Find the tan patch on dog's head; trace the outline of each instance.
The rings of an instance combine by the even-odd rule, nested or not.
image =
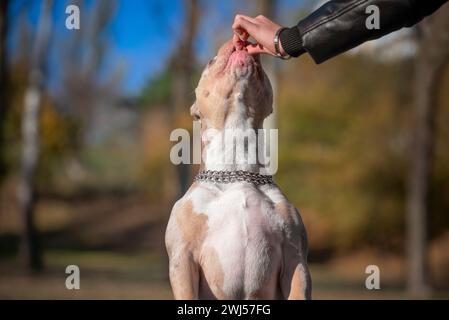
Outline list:
[[[235,50],[231,41],[224,44],[220,49],[216,57],[210,61],[204,70],[195,92],[196,96],[196,100],[191,109],[191,115],[201,120],[202,125],[202,129],[214,128],[219,130],[224,129],[228,116],[234,112],[237,104],[244,104],[246,111],[245,118],[251,122],[253,128],[261,128],[264,120],[272,111],[272,89],[268,78],[262,68],[258,57],[248,57],[246,68],[247,72],[238,72],[229,61],[230,57]]]

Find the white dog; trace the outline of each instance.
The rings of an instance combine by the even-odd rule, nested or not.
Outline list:
[[[211,142],[203,144],[204,160],[201,167],[202,172],[184,196],[174,205],[166,231],[166,245],[169,257],[169,272],[171,285],[176,299],[311,299],[311,280],[307,265],[307,241],[305,229],[297,210],[270,179],[259,174],[260,165],[254,164],[227,163],[220,166],[214,158],[226,150],[217,150],[217,144]],[[245,50],[236,50],[229,41],[219,51],[216,57],[210,61],[203,73],[196,90],[196,101],[191,110],[192,115],[200,120],[202,133],[212,128],[220,131],[242,129],[261,129],[264,120],[272,111],[272,91],[270,83],[260,64],[259,57],[250,56]]]

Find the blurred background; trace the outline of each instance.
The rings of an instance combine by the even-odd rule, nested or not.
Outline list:
[[[169,133],[176,128],[193,128],[189,112],[200,72],[222,43],[230,37],[234,14],[264,15],[286,26],[292,26],[324,2],[295,0],[227,1],[61,0],[0,0],[0,298],[112,298],[171,299],[163,237],[171,207],[189,185],[197,167],[171,165]],[[318,66],[307,55],[285,62],[264,58],[264,65],[275,87],[275,113],[266,124],[279,129],[279,170],[274,180],[300,210],[308,232],[310,249],[309,258],[313,281],[313,299],[440,298],[449,298],[449,34],[449,5],[445,5],[434,15],[417,26],[371,42]],[[81,269],[81,290],[67,290],[65,268],[73,263]],[[80,6],[80,30],[68,30],[65,25],[66,7],[72,3]],[[365,268],[374,264],[380,267],[380,290],[367,291]]]

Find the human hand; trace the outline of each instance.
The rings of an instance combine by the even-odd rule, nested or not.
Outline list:
[[[276,32],[282,27],[264,16],[260,15],[254,18],[239,14],[236,14],[232,28],[234,32],[233,41],[235,47],[239,49],[246,49],[251,54],[265,53],[277,57],[274,45],[274,39]],[[279,41],[279,50],[282,56],[287,55]],[[257,43],[250,43],[247,39],[251,36]]]

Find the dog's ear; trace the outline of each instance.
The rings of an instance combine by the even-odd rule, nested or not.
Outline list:
[[[200,118],[199,112],[199,108],[197,106],[196,101],[190,108],[190,114],[195,120],[199,120]]]

